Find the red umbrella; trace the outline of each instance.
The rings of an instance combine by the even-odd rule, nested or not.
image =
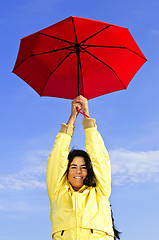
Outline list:
[[[78,95],[82,95],[89,99],[108,93],[127,88],[128,84],[139,69],[147,60],[135,42],[128,29],[118,26],[98,21],[76,17],[70,17],[64,20],[44,29],[26,37],[21,39],[20,48],[13,72],[21,78],[27,83],[41,96],[50,96],[71,99],[75,98]]]

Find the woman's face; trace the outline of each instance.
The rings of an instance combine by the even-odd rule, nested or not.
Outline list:
[[[73,189],[77,191],[83,186],[83,182],[87,175],[87,170],[84,158],[79,156],[76,156],[71,163],[69,168],[68,175],[68,180],[71,185],[72,185]]]

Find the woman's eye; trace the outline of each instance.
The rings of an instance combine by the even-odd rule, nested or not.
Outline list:
[[[77,167],[72,166],[74,167],[71,167],[71,169],[75,169]]]

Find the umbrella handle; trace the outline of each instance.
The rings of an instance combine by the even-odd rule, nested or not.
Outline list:
[[[90,118],[90,117],[81,111],[80,111],[78,107],[76,107],[76,110],[80,113],[84,115],[85,117]]]

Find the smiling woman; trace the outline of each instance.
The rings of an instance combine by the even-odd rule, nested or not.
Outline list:
[[[97,130],[94,119],[90,118],[84,117],[83,122],[85,133],[86,148],[87,152],[80,150],[74,150],[70,151],[70,144],[74,129],[74,124],[78,114],[77,107],[82,110],[85,115],[89,116],[88,105],[87,99],[82,96],[79,96],[72,101],[72,110],[71,115],[67,124],[62,124],[62,127],[59,133],[56,137],[54,145],[47,162],[47,186],[50,203],[50,217],[52,224],[52,238],[55,240],[91,240],[95,239],[102,240],[111,240],[119,238],[119,232],[114,229],[113,220],[110,207],[109,200],[111,189],[111,185],[110,162],[108,154],[101,136]]]
[[[86,151],[80,150],[71,150],[68,156],[69,163],[68,161],[67,176],[68,180],[74,189],[77,190],[84,185],[96,187],[96,181],[92,166],[90,157],[89,156]],[[72,181],[72,178],[70,178],[74,175],[73,181],[75,179],[80,180],[81,178],[81,181],[78,182]],[[78,188],[74,185],[76,184],[79,183],[79,188]]]
[[[84,158],[79,156],[75,156],[69,168],[68,173],[68,180],[71,185],[72,185],[73,189],[77,191],[82,187],[84,183],[83,184],[85,177],[86,179],[87,174],[87,170]]]

